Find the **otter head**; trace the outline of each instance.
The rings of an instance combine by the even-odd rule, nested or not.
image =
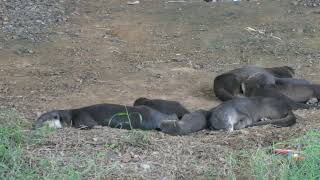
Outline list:
[[[295,73],[295,72],[294,68],[293,68],[289,66],[282,66],[280,67],[276,67],[272,68],[272,73],[277,77],[282,78],[280,77],[285,77],[289,78],[294,77]]]
[[[46,124],[51,128],[57,128],[55,129],[63,128],[63,126],[70,126],[71,124],[71,117],[69,114],[69,113],[59,110],[55,110],[43,114],[37,119],[35,124],[35,128],[39,128]]]
[[[267,78],[264,74],[260,73],[256,73],[245,80],[245,81],[241,83],[241,89],[242,91],[245,96],[249,96],[253,93],[255,89],[265,87],[267,85],[269,85],[269,82]]]
[[[149,100],[148,98],[141,97],[137,99],[136,99],[133,105],[135,106],[144,105],[145,102]]]

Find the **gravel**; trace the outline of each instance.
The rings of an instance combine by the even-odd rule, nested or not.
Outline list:
[[[294,1],[294,4],[299,5],[297,4],[302,5],[306,7],[316,7],[320,6],[320,0],[297,0],[299,1]]]
[[[78,2],[80,0],[70,0],[66,1],[62,0],[0,0],[0,27],[3,32],[6,33],[7,38],[9,37],[12,39],[27,39],[33,42],[39,42],[43,41],[47,39],[49,34],[52,27],[62,24],[68,20],[68,16],[72,11]]]

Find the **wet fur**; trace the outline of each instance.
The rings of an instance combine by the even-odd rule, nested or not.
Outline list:
[[[134,129],[141,129],[145,130],[152,129],[159,129],[160,125],[163,120],[175,120],[179,119],[176,116],[164,114],[146,106],[135,106],[135,107],[112,104],[99,104],[76,109],[62,110],[56,110],[45,113],[38,118],[36,122],[36,127],[40,127],[46,122],[55,119],[59,119],[61,123],[65,126],[70,126],[78,128],[84,127],[88,128],[92,128],[97,125],[115,127],[113,128]],[[129,119],[127,114],[125,113],[129,114]]]
[[[216,107],[210,110],[211,114],[208,119],[210,127],[218,130],[222,129],[232,131],[235,129],[240,129],[256,125],[272,124],[280,126],[290,126],[294,124],[296,120],[294,115],[292,114],[291,109],[287,104],[280,100],[274,98],[256,97],[250,98],[237,98],[224,102]],[[259,122],[262,118],[267,118],[271,120],[269,121]],[[289,114],[290,114],[289,118],[284,120]]]
[[[207,119],[209,112],[204,110],[197,110],[197,111],[187,114],[184,115],[181,120],[171,120],[163,121],[160,126],[161,131],[168,134],[175,135],[185,135],[199,131],[208,128]]]
[[[167,100],[157,99],[150,99],[142,97],[136,99],[133,105],[136,106],[142,105],[147,106],[156,110],[162,113],[170,115],[171,114],[176,114],[180,120],[184,115],[189,113],[189,110],[185,108],[182,104],[176,101]]]
[[[320,98],[320,85],[311,84],[307,81],[302,79],[294,79],[292,78],[287,80],[287,79],[273,85],[265,84],[266,78],[263,73],[249,78],[242,83],[242,89],[245,96],[250,97],[258,96],[269,97],[275,97],[283,100],[294,109],[306,109],[314,106],[305,104],[309,100],[312,98]]]
[[[255,74],[260,73],[261,73],[265,75],[267,79],[266,83],[269,84],[275,84],[276,80],[279,78],[290,78],[294,76],[294,69],[290,67],[286,66],[277,67],[269,68],[264,68],[253,66],[250,66],[246,67],[235,69],[217,76],[214,80],[213,87],[215,95],[221,100],[224,101],[232,99],[242,94],[241,87],[242,82],[243,82],[247,79]]]

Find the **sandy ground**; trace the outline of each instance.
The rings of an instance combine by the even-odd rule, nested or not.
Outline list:
[[[320,83],[319,77],[320,20],[319,9],[300,6],[289,1],[261,1],[234,3],[208,3],[200,1],[171,2],[167,1],[145,0],[136,5],[127,5],[127,0],[93,1],[79,1],[67,21],[62,25],[53,27],[54,33],[47,34],[48,41],[36,43],[21,39],[1,40],[0,51],[0,105],[16,107],[31,123],[41,113],[49,110],[84,106],[103,102],[131,105],[137,97],[161,98],[180,101],[187,107],[193,110],[201,108],[211,108],[221,103],[212,93],[212,81],[217,74],[245,65],[274,66],[289,65],[295,67],[297,76],[307,79],[315,83]],[[49,136],[44,144],[32,151],[47,157],[57,158],[64,162],[72,161],[70,157],[95,156],[100,153],[104,153],[103,158],[92,158],[98,163],[104,164],[111,170],[103,173],[91,173],[89,177],[96,178],[111,177],[123,179],[129,178],[146,179],[205,179],[212,176],[224,178],[228,172],[227,157],[235,150],[243,150],[269,146],[275,141],[288,139],[298,136],[315,127],[319,127],[319,110],[295,111],[300,117],[296,126],[281,129],[269,126],[242,130],[232,133],[204,131],[183,137],[175,137],[152,131],[146,134],[150,138],[147,145],[125,141],[128,131],[108,128],[84,131],[73,129],[63,129]],[[109,148],[108,144],[121,144],[115,148]],[[247,31],[246,26],[256,30]]]

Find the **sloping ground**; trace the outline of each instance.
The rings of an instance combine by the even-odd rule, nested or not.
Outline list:
[[[43,112],[51,109],[77,107],[104,102],[125,104],[129,105],[140,96],[178,100],[191,109],[210,108],[220,103],[212,94],[212,80],[215,75],[234,68],[249,64],[267,66],[292,65],[296,70],[297,76],[319,83],[319,22],[319,9],[288,1],[263,1],[232,3],[206,3],[202,1],[171,2],[165,1],[142,1],[136,5],[127,5],[127,1],[110,1],[95,0],[87,1],[65,2],[69,8],[59,8],[62,4],[54,4],[53,12],[58,12],[58,16],[49,17],[63,19],[59,26],[53,22],[26,37],[34,37],[41,33],[41,41],[34,43],[29,39],[23,39],[12,32],[0,32],[0,103],[5,106],[14,106],[32,123],[38,112]],[[192,179],[197,178],[224,177],[228,176],[228,156],[236,150],[251,149],[270,145],[274,141],[289,139],[298,136],[315,127],[319,127],[319,110],[295,112],[302,117],[294,127],[280,129],[269,126],[242,130],[231,133],[205,131],[182,137],[173,137],[157,132],[130,132],[123,130],[105,128],[96,130],[84,131],[73,129],[64,129],[55,132],[45,139],[44,143],[25,151],[31,155],[48,158],[59,163],[52,167],[64,167],[69,161],[79,165],[78,170],[83,171],[83,175],[91,177],[137,178],[172,179],[179,178]],[[4,18],[6,11],[0,11],[2,27],[11,23],[9,16]]]
[[[80,173],[85,170],[84,176],[96,179],[101,178],[106,178],[129,179],[135,178],[140,179],[209,179],[230,177],[234,170],[231,170],[231,156],[238,151],[243,151],[256,149],[267,146],[272,145],[272,142],[283,141],[297,137],[315,126],[319,127],[320,123],[313,120],[317,117],[308,116],[308,118],[299,121],[297,125],[291,128],[275,128],[270,126],[266,126],[262,128],[252,128],[234,132],[235,133],[204,131],[187,136],[179,137],[171,136],[158,132],[131,131],[112,129],[107,127],[97,130],[85,131],[81,131],[74,129],[68,129],[60,130],[48,136],[40,146],[31,149],[27,152],[35,156],[46,158],[51,162],[55,162],[56,166],[74,166]],[[62,170],[58,167],[54,167],[52,174]]]

